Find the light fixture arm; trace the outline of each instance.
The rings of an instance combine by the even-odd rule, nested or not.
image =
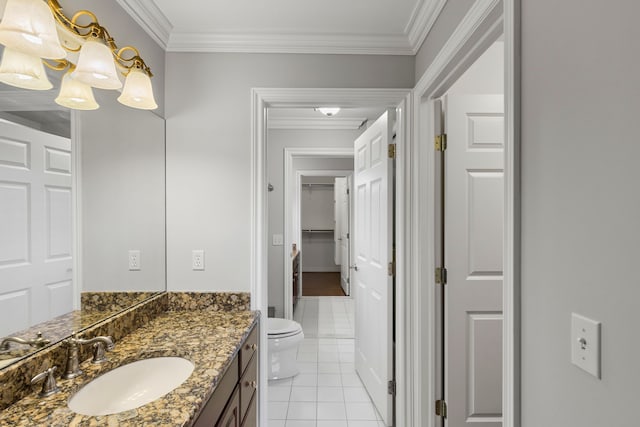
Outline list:
[[[126,70],[125,74],[134,67],[146,73],[151,78],[153,75],[149,67],[140,56],[139,51],[133,46],[118,47],[113,37],[111,37],[107,28],[99,24],[98,18],[93,12],[86,10],[81,10],[75,13],[70,20],[63,12],[63,9],[58,0],[47,0],[47,3],[56,21],[67,30],[84,39],[97,38],[102,39],[112,52],[116,63],[120,67]],[[88,17],[90,22],[87,24],[80,24],[79,21],[82,17]],[[66,50],[73,52],[78,52],[81,48],[73,49],[63,45]],[[133,56],[127,57],[122,54],[129,51],[133,52]]]

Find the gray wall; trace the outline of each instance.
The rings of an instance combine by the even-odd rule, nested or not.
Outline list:
[[[414,58],[401,56],[245,54],[167,53],[167,169],[168,285],[170,290],[250,290],[249,271],[251,212],[251,146],[250,88],[255,87],[379,87],[399,88],[414,87]],[[206,271],[191,271],[191,253],[192,249],[204,249]]]
[[[148,111],[132,109],[119,104],[111,94],[101,93],[97,99],[101,106],[99,110],[79,113],[80,131],[78,142],[81,148],[81,186],[82,208],[82,263],[83,291],[120,291],[165,290],[165,169],[164,120]],[[137,271],[128,271],[128,250],[141,250],[141,269]]]
[[[607,2],[536,0],[522,2],[522,416],[524,427],[557,426],[601,427],[637,425],[640,373],[637,364],[640,347],[637,331],[640,296],[638,277],[640,202],[638,195],[640,144],[638,140],[640,133],[640,61],[638,52],[640,3],[633,0],[614,0]],[[596,379],[570,364],[570,317],[572,311],[602,321],[602,380]]]
[[[354,141],[360,134],[361,130],[281,130],[273,129],[268,131],[267,166],[268,181],[274,186],[274,191],[268,193],[269,236],[268,265],[269,289],[268,301],[270,306],[276,306],[276,316],[280,317],[284,316],[284,259],[285,253],[290,253],[290,248],[271,245],[271,235],[284,233],[284,147],[291,147],[352,147]],[[353,159],[324,159],[303,158],[294,160],[294,170],[353,170]]]
[[[415,56],[415,71],[416,83],[422,76],[428,67],[449,38],[464,16],[469,10],[474,2],[474,0],[448,0],[445,5],[425,40]]]
[[[154,76],[151,80],[156,101],[159,107],[154,113],[164,118],[165,104],[165,52],[115,1],[96,1],[88,2],[84,0],[61,0],[60,3],[65,14],[71,18],[75,12],[84,9],[88,9],[97,15],[101,25],[107,28],[119,47],[130,45],[134,46],[140,51],[140,55],[150,67]],[[94,90],[94,92],[109,92],[114,99],[118,97],[120,93],[116,91],[108,91]]]

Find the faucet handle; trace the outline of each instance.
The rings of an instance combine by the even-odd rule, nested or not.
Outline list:
[[[58,392],[59,391],[54,374],[57,369],[57,365],[50,368],[32,378],[31,383],[32,385],[38,382],[43,381],[43,385],[41,391],[38,396],[42,398],[50,396]]]
[[[36,339],[35,339],[31,342],[31,346],[37,348],[42,348],[51,343],[52,342],[48,339],[43,338],[42,332],[37,332],[37,334]]]
[[[91,362],[93,364],[99,364],[103,363],[107,361],[107,358],[105,354],[105,347],[104,343],[99,341],[93,344],[93,358]]]

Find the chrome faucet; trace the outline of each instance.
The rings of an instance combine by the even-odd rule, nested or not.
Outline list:
[[[51,342],[51,341],[42,337],[42,333],[38,332],[35,339],[27,340],[17,337],[8,337],[3,339],[0,343],[0,354],[6,353],[10,351],[10,342],[12,342],[24,345],[28,345],[35,348],[41,348],[45,346]]]
[[[113,339],[109,336],[100,336],[89,339],[78,338],[74,332],[71,337],[64,341],[67,348],[67,355],[66,368],[62,378],[67,379],[74,378],[82,374],[82,372],[79,367],[79,359],[78,354],[80,345],[91,344],[95,344],[93,356],[93,363],[101,363],[106,359],[104,356],[104,346],[108,350],[112,350],[114,347]]]

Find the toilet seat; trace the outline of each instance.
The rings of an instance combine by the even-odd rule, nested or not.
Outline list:
[[[294,321],[285,319],[277,318],[268,318],[268,338],[284,338],[296,335],[302,332],[302,329],[300,324]]]

